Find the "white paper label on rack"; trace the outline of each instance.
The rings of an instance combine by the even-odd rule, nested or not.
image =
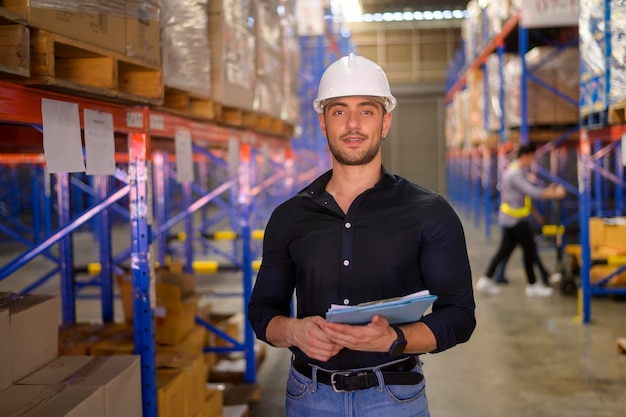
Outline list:
[[[115,146],[113,122],[113,118],[112,114],[88,109],[84,109],[85,143],[87,175],[115,175],[116,171],[115,162]]]
[[[192,182],[194,179],[194,170],[192,154],[193,153],[192,144],[192,138],[190,132],[186,129],[178,128],[175,133],[175,146],[176,158],[177,182],[180,183]]]
[[[163,116],[155,115],[150,115],[150,128],[153,130],[164,130],[164,120]]]
[[[49,173],[85,172],[85,167],[82,150],[81,133],[78,104],[53,100],[44,98],[42,102],[43,141],[47,172]]]
[[[520,25],[527,28],[575,26],[578,25],[579,10],[578,0],[523,0],[521,12]]]
[[[143,113],[139,112],[128,112],[127,115],[127,127],[134,128],[143,128]]]
[[[166,316],[167,310],[166,312],[166,307],[162,306],[156,306],[154,309],[154,313],[155,317],[160,318],[165,318]]]
[[[324,17],[324,3],[320,0],[297,0],[295,10],[297,29],[298,35],[303,36],[320,36],[324,35],[325,24]]]
[[[621,140],[621,164],[626,167],[626,134],[623,134]]]

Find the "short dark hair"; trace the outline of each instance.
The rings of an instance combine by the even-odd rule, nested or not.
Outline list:
[[[534,154],[535,152],[535,148],[534,144],[524,144],[519,147],[517,151],[517,156],[518,158],[524,155],[530,154]]]

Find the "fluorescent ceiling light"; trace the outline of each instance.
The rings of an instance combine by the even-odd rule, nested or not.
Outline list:
[[[369,14],[371,13],[363,14],[352,14],[348,15],[342,5],[343,14],[348,22],[389,22],[433,20],[445,20],[462,19],[468,17],[468,14],[466,10],[447,10],[407,11],[388,12]],[[346,2],[354,1],[359,2],[356,0],[341,0],[342,4]]]

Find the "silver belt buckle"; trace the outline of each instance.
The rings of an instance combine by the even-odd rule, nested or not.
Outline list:
[[[348,392],[347,390],[339,389],[336,386],[335,376],[349,376],[350,374],[351,373],[343,372],[332,372],[330,376],[330,382],[334,392],[339,393],[344,392]]]

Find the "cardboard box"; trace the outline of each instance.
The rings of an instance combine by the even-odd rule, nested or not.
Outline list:
[[[157,369],[157,399],[158,417],[189,417],[188,409],[184,400],[185,396],[186,380],[184,371],[179,369]]]
[[[168,0],[163,2],[161,26],[162,30],[162,62],[165,86],[191,93],[197,96],[211,99],[211,53],[209,45],[208,27],[207,2],[191,2],[187,0]]]
[[[11,357],[10,332],[10,320],[9,309],[0,309],[0,392],[10,386],[12,382],[11,369]]]
[[[175,285],[165,284],[157,282],[156,287],[157,298],[155,312],[155,339],[157,343],[174,345],[181,341],[193,328],[195,321],[195,316],[197,309],[197,297],[194,296],[183,298],[181,288]]]
[[[182,352],[203,354],[206,330],[203,326],[195,324],[190,332],[182,338],[183,339],[174,345],[157,345],[157,348],[165,352]]]
[[[610,248],[621,251],[626,251],[626,218],[622,217],[617,217],[615,218],[607,219],[604,223],[604,245]]]
[[[126,5],[126,55],[137,58],[149,65],[157,67],[161,67],[161,41],[160,18],[160,8],[158,3],[150,0],[127,0]]]
[[[52,385],[59,384],[75,386],[103,387],[103,398],[100,406],[104,411],[104,417],[142,417],[140,358],[136,356],[126,355],[124,356],[62,356],[29,376],[17,382],[20,385]]]
[[[58,354],[58,333],[60,306],[60,300],[58,296],[40,295],[25,295],[7,303],[10,316],[10,336],[11,352],[10,356],[12,380],[14,382],[21,379],[55,359]]]
[[[224,404],[223,403],[223,391],[219,389],[207,388],[205,392],[204,413],[204,417],[222,416]]]
[[[254,89],[256,78],[255,49],[255,36],[253,30],[248,27],[247,23],[252,14],[249,3],[243,2],[237,7],[232,7],[232,2],[222,1],[210,1],[209,26],[209,46],[211,50],[211,93],[215,101],[224,106],[231,107],[247,111],[254,111]],[[233,8],[226,13],[224,10],[225,4]]]
[[[27,17],[30,26],[42,29],[114,51],[124,53],[126,52],[126,41],[125,0],[66,0],[62,3],[58,2],[58,7],[39,7],[37,2],[34,6],[32,0],[4,0],[4,7]]]
[[[157,365],[157,369],[174,369],[183,371],[185,382],[185,395],[183,400],[186,404],[187,411],[189,415],[194,415],[203,408],[204,400],[204,394],[207,377],[207,367],[204,361],[203,355],[183,352],[158,354],[156,359]]]
[[[619,252],[626,252],[626,217],[614,217],[612,218],[590,218],[589,226],[590,228],[590,244],[591,248],[595,248],[604,247]]]
[[[103,398],[103,387],[87,386],[49,385],[13,385],[4,391],[0,392],[0,416],[7,417],[27,416],[32,417],[105,417],[104,410],[102,406]]]
[[[595,284],[606,277],[618,268],[614,266],[604,265],[595,265],[590,268],[590,283]],[[606,284],[607,287],[622,287],[626,286],[626,271],[623,271],[610,279]]]

